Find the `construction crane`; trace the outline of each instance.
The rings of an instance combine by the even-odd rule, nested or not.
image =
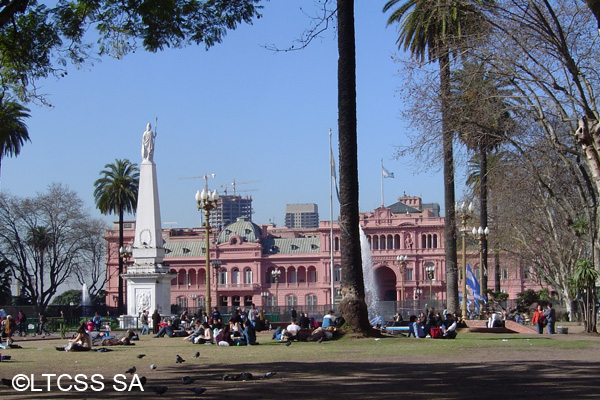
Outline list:
[[[220,185],[220,187],[228,187],[230,184],[232,187],[233,195],[235,198],[236,190],[236,185],[246,184],[260,182],[260,180],[252,181],[240,182],[236,182],[234,178],[233,181],[231,183]],[[225,189],[225,193],[227,193],[227,189]],[[251,190],[246,190],[249,191]]]
[[[192,177],[188,177],[178,178],[179,180],[194,179],[204,179],[205,181],[205,188],[208,192],[208,178],[215,178],[216,176],[216,174],[205,174],[207,175]]]

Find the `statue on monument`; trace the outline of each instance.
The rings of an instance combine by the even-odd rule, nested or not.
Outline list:
[[[151,130],[151,124],[148,122],[146,130],[143,134],[142,145],[142,149],[141,153],[143,161],[153,161],[154,147],[154,141],[157,134]]]

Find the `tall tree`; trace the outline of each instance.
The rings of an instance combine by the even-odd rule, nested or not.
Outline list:
[[[459,312],[457,261],[455,198],[453,147],[454,134],[450,122],[450,65],[452,53],[469,41],[477,38],[484,28],[485,19],[480,7],[487,4],[492,4],[494,0],[465,0],[461,1],[447,0],[388,0],[382,11],[387,12],[401,3],[392,13],[388,19],[388,25],[399,24],[399,37],[397,41],[399,48],[410,51],[412,55],[422,62],[427,57],[431,61],[437,61],[439,65],[441,107],[444,190],[445,222],[444,237],[448,310],[452,312]]]
[[[29,117],[28,113],[30,110],[19,104],[13,101],[4,100],[0,95],[0,170],[2,159],[7,156],[10,157],[19,155],[22,147],[25,142],[30,141],[28,129],[23,120]]]
[[[484,63],[466,60],[461,68],[452,75],[452,122],[459,134],[459,139],[465,143],[467,147],[476,153],[479,163],[479,171],[478,178],[480,219],[479,226],[484,228],[488,227],[488,155],[506,141],[507,136],[514,124],[509,111],[510,107],[504,100],[510,94],[505,88],[506,86],[499,77],[489,72]],[[488,239],[485,235],[480,238],[480,245],[483,275],[480,277],[483,294],[488,288],[488,264]],[[499,278],[495,281],[499,285]]]
[[[43,95],[36,92],[35,81],[52,75],[59,77],[65,76],[68,63],[81,64],[96,55],[108,55],[120,57],[139,48],[154,52],[169,47],[179,48],[189,44],[204,44],[207,49],[223,40],[228,30],[233,30],[241,23],[252,23],[254,18],[259,18],[260,0],[166,0],[124,1],[104,0],[59,0],[52,2],[33,0],[0,0],[0,57],[2,64],[0,84],[5,91],[22,100],[36,98],[44,101]]]
[[[4,193],[0,193],[0,259],[9,265],[13,277],[19,282],[26,300],[37,306],[39,312],[43,312],[51,299],[56,293],[59,287],[70,277],[82,254],[88,250],[83,239],[91,235],[87,228],[92,219],[84,208],[83,202],[76,193],[59,184],[49,185],[48,191],[29,198],[21,198]],[[95,236],[96,241],[101,241],[103,236]]]
[[[132,163],[126,159],[116,159],[114,163],[105,165],[105,169],[100,172],[101,177],[94,184],[95,187],[94,194],[96,205],[100,212],[105,215],[114,214],[118,215],[119,221],[119,249],[123,247],[123,222],[125,212],[132,213],[136,211],[139,183],[139,170],[136,163]],[[118,309],[119,313],[124,312],[124,282],[121,276],[123,273],[123,260],[119,256],[118,301]]]
[[[355,47],[354,10],[354,0],[337,0],[338,34],[338,107],[339,155],[340,181],[340,226],[341,236],[342,292],[343,297],[339,309],[349,325],[356,332],[361,332],[366,335],[370,330],[363,277],[359,227],[359,202],[357,132],[356,103],[356,70]]]

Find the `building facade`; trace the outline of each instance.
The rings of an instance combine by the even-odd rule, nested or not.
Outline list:
[[[244,217],[251,221],[252,219],[252,198],[248,196],[234,195],[222,195],[219,199],[217,206],[210,214],[209,221],[211,226],[222,227],[236,221],[240,217]]]
[[[206,294],[206,274],[211,273],[211,303],[224,307],[247,305],[254,302],[258,307],[279,306],[309,307],[330,305],[332,296],[337,298],[341,282],[340,251],[340,234],[337,222],[321,221],[316,228],[278,228],[272,224],[258,225],[241,216],[237,221],[219,229],[213,228],[208,250],[203,229],[163,229],[165,244],[164,262],[176,276],[171,282],[171,304],[192,309],[203,308]],[[372,267],[378,287],[377,298],[386,301],[432,300],[444,303],[446,299],[446,271],[443,234],[444,218],[439,216],[439,206],[435,204],[422,204],[420,197],[405,196],[389,207],[380,207],[370,212],[361,213],[360,225],[371,250]],[[107,232],[107,306],[116,306],[118,282],[118,224]],[[514,299],[517,293],[535,285],[529,280],[526,267],[518,263],[501,260],[501,288]],[[478,277],[479,255],[474,240],[467,255],[467,260]],[[136,224],[128,221],[125,225],[125,244],[131,246]],[[490,273],[487,287],[494,288],[494,274]],[[211,267],[206,268],[206,251],[210,252]],[[397,260],[400,255],[407,257],[404,263]],[[332,269],[330,259],[332,248],[334,264]],[[279,278],[274,277],[273,270],[279,271]],[[494,261],[491,257],[487,265],[494,266]]]
[[[313,203],[308,203],[304,204],[286,204],[285,225],[288,228],[317,228],[319,225],[319,220],[318,205]]]

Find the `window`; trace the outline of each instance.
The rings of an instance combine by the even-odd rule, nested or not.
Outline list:
[[[220,306],[223,307],[227,307],[228,305],[228,297],[226,296],[220,296]]]
[[[240,306],[240,296],[232,296],[232,305],[236,307],[239,306]]]
[[[311,306],[316,306],[317,304],[317,296],[315,295],[307,295],[306,298],[306,305],[310,307]]]
[[[223,269],[222,268],[219,272],[219,285],[225,285],[228,283],[227,276],[227,270]]]
[[[297,297],[293,295],[287,295],[286,298],[286,305],[289,306],[296,306],[297,304]]]
[[[412,281],[414,280],[413,275],[413,269],[411,268],[407,268],[406,271],[406,280],[408,281]]]
[[[290,268],[290,270],[288,272],[288,283],[297,283],[297,272],[295,268]]]
[[[334,265],[334,282],[339,283],[337,282],[341,282],[341,267],[340,265],[336,265],[335,267]]]
[[[394,244],[393,237],[392,235],[388,235],[387,238],[387,249],[392,249],[394,248]]]
[[[250,307],[252,305],[253,301],[253,296],[251,295],[246,295],[248,296],[244,296],[244,306]]]
[[[530,271],[529,267],[524,267],[523,270],[523,279],[528,280],[530,279]]]
[[[309,266],[307,277],[307,281],[313,283],[317,282],[317,273],[316,268],[311,266],[310,268]]]
[[[239,273],[240,273],[238,268],[234,268],[232,271],[231,277],[231,281],[232,285],[238,285],[239,283]]]
[[[244,270],[244,283],[247,284],[252,284],[252,270],[248,268]]]
[[[187,301],[187,297],[184,297],[182,296],[177,298],[177,306],[181,308],[187,308],[188,304]]]
[[[396,234],[394,237],[394,249],[400,249],[400,235]]]
[[[433,248],[438,248],[438,242],[437,244],[438,237],[437,239],[437,234],[434,234],[433,237]]]
[[[375,235],[374,237],[373,235],[372,250],[378,250],[379,248],[379,239],[377,235]]]
[[[336,237],[334,239],[334,251],[339,251],[339,239],[340,238]]]
[[[508,280],[509,278],[509,272],[507,268],[502,268],[500,272],[501,272],[500,276],[501,280]]]

